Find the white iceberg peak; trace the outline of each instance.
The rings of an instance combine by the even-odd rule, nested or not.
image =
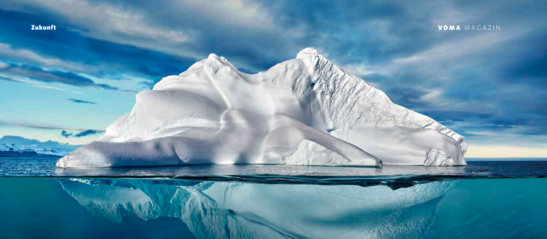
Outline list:
[[[231,65],[225,58],[217,55],[213,53],[212,53],[208,55],[208,58],[204,61],[206,62],[210,65]]]
[[[224,66],[228,66],[229,67],[233,70],[238,71],[236,67],[231,64],[227,59],[222,56],[219,56],[213,53],[211,53],[205,61],[207,65],[211,66],[214,68],[219,68]]]
[[[323,61],[331,63],[330,62],[330,61],[325,58],[317,49],[310,47],[306,48],[305,48],[298,53],[296,57],[296,59],[299,59],[304,61],[305,62],[315,64],[319,61]]]
[[[320,55],[319,51],[316,49],[312,47],[308,47],[303,49],[297,54],[297,59],[299,55],[309,54],[310,55]]]
[[[209,53],[207,60],[220,62],[223,63],[228,63],[227,59],[221,56],[219,56],[213,53],[211,53],[210,55]]]
[[[208,56],[208,59],[211,59],[220,60],[220,57],[214,53],[210,53]]]

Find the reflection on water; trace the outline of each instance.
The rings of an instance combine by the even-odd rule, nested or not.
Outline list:
[[[144,220],[149,220],[162,217],[179,218],[187,225],[189,230],[198,238],[419,238],[425,235],[434,221],[435,208],[440,199],[459,182],[432,182],[394,190],[385,186],[375,186],[365,187],[344,185],[340,186],[260,184],[233,182],[208,182],[173,180],[102,179],[67,178],[58,180],[64,190],[81,205],[94,215],[103,217],[113,222],[122,222],[126,216],[134,215]]]

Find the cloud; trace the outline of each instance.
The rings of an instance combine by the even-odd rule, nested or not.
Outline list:
[[[193,50],[193,46],[200,46],[199,41],[206,29],[199,29],[194,22],[201,22],[202,27],[212,30],[216,24],[218,30],[228,26],[232,29],[271,29],[273,25],[272,17],[260,4],[250,1],[231,0],[227,1],[166,1],[159,4],[146,1],[138,1],[134,3],[112,4],[108,2],[92,1],[50,2],[34,1],[22,1],[17,4],[13,3],[7,4],[13,9],[35,13],[39,12],[43,9],[48,12],[52,12],[62,19],[67,19],[72,25],[72,29],[79,32],[88,37],[126,45],[132,45],[145,49],[151,49],[170,54],[194,57],[204,57],[203,53],[197,53]]]
[[[104,133],[104,131],[94,130],[88,129],[90,130],[84,130],[77,133],[70,133],[64,130],[61,132],[61,136],[67,138],[73,137],[78,138]]]
[[[57,15],[49,12],[31,14],[22,12],[0,10],[0,25],[4,25],[3,32],[9,32],[9,35],[0,36],[0,41],[4,45],[0,45],[0,56],[5,63],[23,65],[30,65],[51,71],[56,70],[92,76],[104,83],[111,80],[118,81],[126,80],[132,76],[149,81],[151,85],[165,76],[177,74],[185,70],[199,59],[179,56],[141,48],[132,45],[106,41],[85,36],[80,32],[85,30],[74,25],[63,18],[57,18]],[[57,31],[38,32],[29,30],[21,31],[31,25],[37,22],[51,22],[57,24]],[[1,49],[6,50],[3,56]],[[19,6],[21,3],[12,3]]]
[[[393,63],[416,63],[420,64],[429,63],[429,64],[440,61],[449,61],[454,58],[477,53],[478,52],[493,47],[497,44],[523,33],[519,32],[513,32],[509,33],[497,31],[495,32],[488,32],[467,37],[468,38],[457,39],[453,41],[447,41],[436,45],[432,48],[407,57],[392,60]]]
[[[91,130],[86,128],[65,127],[58,126],[46,124],[39,124],[23,122],[18,122],[4,121],[0,120],[0,127],[4,126],[13,127],[22,127],[35,129],[44,130],[56,130],[77,131],[82,131]],[[104,130],[96,129],[90,129],[97,132],[104,132]]]
[[[68,138],[74,135],[72,134],[74,133],[68,133],[67,131],[63,130],[62,129],[61,136],[67,138]]]
[[[443,90],[441,89],[428,89],[426,94],[420,96],[418,100],[418,101],[423,102],[430,104],[435,104],[438,106],[446,105],[447,104],[443,99]]]
[[[0,76],[0,80],[8,81],[11,82],[15,82],[19,83],[21,81],[17,81],[9,77]]]
[[[110,4],[106,2],[86,1],[75,1],[63,3],[47,3],[39,1],[0,2],[0,8],[10,11],[0,14],[0,18],[5,17],[5,24],[15,33],[9,38],[25,38],[36,37],[33,31],[20,32],[20,28],[25,28],[34,22],[55,22],[59,30],[43,34],[51,36],[38,43],[24,39],[20,42],[10,41],[10,44],[21,47],[27,42],[26,46],[34,47],[39,46],[41,51],[53,55],[68,55],[80,48],[93,48],[96,52],[77,52],[85,55],[117,57],[115,52],[104,51],[95,44],[121,46],[131,46],[142,51],[150,51],[177,58],[192,60],[178,69],[178,74],[187,68],[187,64],[207,57],[212,52],[229,56],[234,61],[240,61],[246,57],[245,68],[255,69],[257,64],[268,67],[281,59],[263,59],[266,55],[273,56],[277,53],[265,47],[256,48],[253,43],[246,46],[241,43],[266,42],[274,43],[271,39],[280,39],[284,38],[273,29],[275,25],[267,9],[263,9],[260,3],[249,1],[216,2],[212,4],[205,1],[167,1],[157,5],[147,1],[119,4]],[[117,60],[124,61],[139,62],[128,57],[124,59],[118,55]],[[169,65],[173,62],[159,61],[151,65]],[[58,52],[66,49],[66,53],[57,53],[47,45],[55,45]],[[247,47],[255,48],[255,52],[248,52]],[[21,23],[14,22],[14,18]],[[194,23],[201,22],[199,26]],[[223,36],[222,40],[217,36]],[[24,18],[19,15],[25,14]],[[216,48],[211,44],[216,44]]]
[[[32,80],[20,79],[13,78],[9,77],[0,76],[0,80],[1,80],[18,83],[26,83],[38,88],[54,90],[59,91],[69,92],[82,95],[84,93],[77,91],[67,90],[62,88],[45,85]]]
[[[93,105],[97,104],[97,103],[90,101],[81,100],[77,99],[69,99],[67,100],[71,101],[75,103],[84,104],[93,104]]]
[[[73,86],[84,87],[89,87],[108,90],[121,90],[116,87],[111,86],[106,84],[102,84],[96,83],[90,79],[71,72],[67,72],[55,70],[48,70],[38,67],[30,65],[7,64],[6,66],[0,68],[0,72],[5,74],[21,76],[30,78],[34,80],[49,83],[59,83]]]
[[[104,133],[104,131],[90,130],[86,130],[75,134],[74,137],[83,137],[97,134]]]
[[[90,1],[53,2],[48,3],[37,1],[22,1],[16,8],[23,6],[30,6],[39,7],[55,13],[62,17],[67,19],[72,23],[86,29],[85,33],[93,36],[96,38],[112,41],[116,41],[120,39],[136,38],[140,40],[157,38],[166,39],[170,42],[177,43],[183,43],[191,39],[190,35],[180,31],[174,31],[158,25],[154,25],[147,21],[142,11],[132,11],[121,5],[108,4],[104,2]],[[32,11],[32,8],[27,11]]]
[[[18,61],[31,63],[44,66],[55,67],[77,71],[83,71],[84,69],[76,64],[65,62],[61,60],[53,58],[47,58],[35,53],[35,52],[25,49],[14,49],[9,45],[4,43],[0,43],[0,58],[7,59],[14,61]]]
[[[480,136],[498,136],[498,134],[493,132],[465,132],[468,134]]]
[[[445,1],[432,4],[425,1],[401,1],[389,2],[377,1],[339,2],[319,0],[312,3],[305,1],[266,1],[236,0],[211,3],[207,1],[169,1],[155,2],[140,0],[113,4],[106,1],[75,1],[59,3],[48,1],[0,1],[0,23],[5,34],[0,35],[0,57],[5,61],[0,67],[19,74],[6,72],[3,81],[22,81],[26,77],[44,83],[59,83],[82,87],[106,89],[120,87],[139,76],[148,88],[165,76],[180,73],[212,52],[222,55],[247,72],[257,72],[294,57],[300,49],[310,46],[318,48],[332,60],[354,72],[382,90],[396,103],[420,112],[439,120],[471,138],[506,137],[513,135],[524,137],[547,134],[547,54],[547,45],[543,42],[547,35],[547,23],[539,21],[547,10],[547,3],[532,1],[493,3],[488,1]],[[438,31],[438,24],[501,24],[502,32]],[[57,25],[58,31],[40,32],[22,30],[37,22]],[[491,125],[516,126],[495,128]],[[36,70],[22,66],[35,66]],[[34,83],[35,87],[48,87]]]
[[[369,75],[375,74],[376,73],[372,70],[368,68],[370,67],[364,64],[348,64],[344,66],[344,67],[350,71],[362,77],[365,77]]]

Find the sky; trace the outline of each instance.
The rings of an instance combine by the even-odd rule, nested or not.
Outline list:
[[[547,157],[547,3],[543,1],[292,1],[265,1],[243,0],[215,1],[77,1],[3,0],[0,5],[0,136],[15,135],[44,141],[51,140],[73,144],[85,144],[101,136],[108,125],[132,109],[137,92],[150,89],[165,76],[179,74],[191,65],[213,53],[223,56],[244,72],[253,73],[266,70],[276,64],[293,58],[304,47],[314,47],[337,65],[347,68],[386,93],[393,102],[429,116],[465,136],[470,145],[467,157]],[[501,28],[495,31],[464,31],[464,25],[495,25]],[[32,31],[30,25],[57,26],[55,31]],[[461,31],[440,31],[438,25],[461,25]]]

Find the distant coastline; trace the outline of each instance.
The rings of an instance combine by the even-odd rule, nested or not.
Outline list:
[[[16,152],[18,151],[0,151],[0,158],[12,157],[17,158],[22,157],[20,158],[27,157],[37,157],[52,158],[56,157],[57,158],[62,157],[58,155],[44,154],[40,154],[34,151]]]

